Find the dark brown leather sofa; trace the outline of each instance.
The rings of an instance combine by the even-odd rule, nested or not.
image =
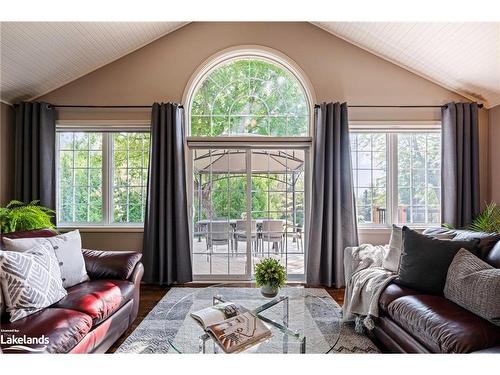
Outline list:
[[[389,352],[402,353],[500,353],[500,326],[495,325],[448,300],[443,296],[429,295],[391,283],[386,288],[382,293],[379,299],[379,317],[375,321],[375,328],[370,332]],[[495,246],[485,254],[481,254],[483,260],[495,267],[500,269],[500,241]],[[453,231],[453,235],[461,235],[462,239],[488,236],[488,234],[462,231]],[[439,230],[434,230],[430,235],[439,234]],[[443,229],[441,233],[448,230]]]
[[[35,352],[56,353],[104,353],[128,328],[138,315],[140,284],[144,270],[141,261],[142,254],[135,252],[83,250],[86,267],[90,280],[67,289],[67,296],[55,304],[41,311],[13,323],[9,322],[7,313],[2,314],[0,327],[4,340],[10,336],[39,337],[43,335],[48,338],[48,345],[25,345],[34,351],[9,349],[10,344],[0,344],[0,353],[24,353]],[[20,232],[3,235],[10,238],[31,237],[48,237],[57,234],[50,230],[40,230],[36,231]]]

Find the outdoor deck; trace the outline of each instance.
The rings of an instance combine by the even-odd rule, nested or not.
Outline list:
[[[207,250],[205,239],[201,238],[199,242],[196,237],[193,241],[193,275],[236,275],[245,273],[246,259],[246,242],[238,242],[238,251],[228,250],[228,245],[221,245],[215,246],[211,254]],[[254,264],[264,257],[273,257],[281,260],[282,264],[287,265],[287,270],[288,274],[304,274],[304,253],[298,249],[298,243],[289,238],[286,247],[286,251],[282,254],[276,253],[271,243],[264,243],[264,253],[259,248],[259,252],[252,251],[252,270]]]

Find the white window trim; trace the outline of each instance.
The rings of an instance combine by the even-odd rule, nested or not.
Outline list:
[[[436,224],[427,223],[417,224],[409,223],[407,224],[397,223],[396,217],[397,209],[397,178],[391,176],[397,176],[397,140],[396,133],[416,133],[420,132],[427,133],[432,132],[441,133],[441,121],[362,121],[349,121],[349,128],[350,132],[363,133],[389,133],[387,148],[387,203],[386,224],[358,224],[358,232],[365,234],[384,234],[390,232],[393,224],[409,226],[414,229],[424,229],[439,226]]]
[[[58,222],[56,224],[58,230],[65,231],[78,229],[82,232],[144,232],[144,223],[113,223],[112,182],[112,177],[111,169],[113,164],[112,139],[108,133],[121,132],[150,132],[150,122],[146,120],[60,120],[56,122],[56,133],[67,132],[98,132],[103,133],[103,163],[102,167],[103,209],[103,221],[100,223],[84,223]],[[59,158],[57,155],[56,160],[56,213],[59,208]],[[56,137],[56,153],[59,153],[59,137]]]

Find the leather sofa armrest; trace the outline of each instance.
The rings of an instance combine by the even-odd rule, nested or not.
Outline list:
[[[486,348],[488,349],[484,349],[477,351],[471,353],[473,354],[500,354],[500,346],[493,346],[495,347]]]
[[[138,252],[128,251],[105,251],[82,249],[84,259],[87,272],[90,279],[114,279],[129,280],[133,275],[136,268],[142,257],[142,254]]]
[[[130,282],[134,283],[134,302],[132,311],[130,315],[129,324],[131,324],[136,318],[138,314],[140,302],[140,286],[141,282],[144,272],[144,267],[142,263],[138,262],[135,267],[131,275],[128,279]]]

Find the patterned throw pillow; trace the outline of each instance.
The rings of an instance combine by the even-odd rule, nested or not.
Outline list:
[[[89,280],[86,270],[85,263],[82,253],[82,248],[81,239],[78,229],[64,234],[51,237],[35,238],[24,238],[14,239],[4,238],[5,248],[9,251],[18,251],[22,252],[39,245],[44,244],[52,248],[59,263],[64,288],[67,288]]]
[[[448,270],[444,292],[445,297],[466,309],[486,319],[491,321],[495,324],[500,325],[500,270],[493,267],[472,254],[465,249],[461,249],[455,256]]]
[[[10,321],[13,322],[39,311],[57,302],[68,294],[62,285],[60,269],[57,260],[54,255],[53,250],[43,245],[40,245],[22,253],[20,252],[0,251],[0,284],[4,294],[4,301],[7,311],[10,315]]]
[[[3,298],[3,294],[1,286],[1,283],[0,286],[0,317],[3,316],[5,307],[4,308]]]

